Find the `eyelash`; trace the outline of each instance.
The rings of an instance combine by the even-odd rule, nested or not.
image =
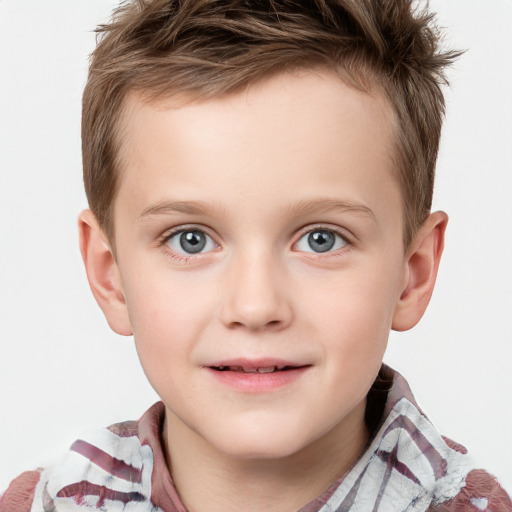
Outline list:
[[[202,227],[195,225],[184,225],[173,229],[163,234],[157,243],[161,247],[165,247],[172,238],[182,233],[192,231],[200,231],[212,239],[216,246],[218,246],[213,237]],[[188,263],[195,259],[196,260],[209,253],[201,253],[188,255],[177,252],[168,247],[166,254],[169,257],[174,261],[181,263]]]
[[[296,252],[307,253],[309,258],[320,258],[337,257],[341,256],[349,250],[354,244],[352,238],[348,236],[346,232],[330,226],[320,224],[313,226],[309,225],[308,227],[302,229],[296,241],[292,244],[292,248],[297,245],[302,238],[307,235],[316,231],[328,231],[340,237],[346,243],[343,247],[333,250],[329,250],[324,253],[312,251],[298,251]],[[199,231],[205,234],[214,242],[217,247],[219,246],[211,235],[202,227],[195,225],[180,226],[162,235],[158,241],[158,246],[165,247],[172,238],[182,233],[190,231]],[[168,247],[166,254],[174,261],[181,263],[188,263],[212,252],[200,253],[187,255],[182,253],[177,252]]]
[[[333,258],[343,256],[355,244],[353,239],[346,231],[330,225],[319,224],[314,226],[309,225],[301,230],[296,242],[292,246],[296,246],[301,239],[305,236],[316,231],[328,231],[340,237],[344,241],[345,245],[342,247],[334,250],[330,250],[323,253],[311,251],[307,251],[308,258],[321,258],[323,259],[333,257]],[[304,253],[305,251],[299,251]]]

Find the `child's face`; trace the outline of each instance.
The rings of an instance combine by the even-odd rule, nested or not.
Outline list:
[[[357,91],[325,71],[275,77],[242,92],[201,103],[168,105],[143,103],[131,97],[124,120],[123,157],[125,164],[114,211],[119,276],[140,359],[150,381],[166,405],[169,429],[228,454],[253,457],[278,457],[295,453],[327,435],[346,436],[347,432],[364,431],[363,415],[366,395],[380,367],[396,307],[404,288],[406,269],[402,239],[403,218],[400,189],[393,171],[393,145],[390,108],[382,98]],[[274,366],[280,371],[265,373]]]

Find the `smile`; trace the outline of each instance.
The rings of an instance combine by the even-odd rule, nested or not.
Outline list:
[[[309,364],[303,364],[295,362],[272,359],[251,360],[243,359],[225,361],[220,361],[202,368],[208,371],[215,381],[225,387],[244,393],[264,393],[274,391],[292,385],[303,378],[303,377],[313,365]]]
[[[254,368],[256,367],[231,366],[219,366],[217,367],[211,367],[215,370],[223,372],[226,371],[238,372],[249,373],[257,373],[261,374],[272,373],[279,371],[285,371],[295,369],[298,367],[288,366],[276,366],[260,367]]]

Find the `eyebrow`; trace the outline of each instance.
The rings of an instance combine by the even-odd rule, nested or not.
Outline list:
[[[349,201],[325,198],[306,200],[300,201],[287,208],[289,216],[298,216],[311,215],[335,211],[346,212],[352,212],[366,216],[372,220],[376,221],[375,213],[366,205]],[[161,201],[144,209],[140,215],[138,220],[143,220],[146,218],[157,215],[165,215],[175,213],[180,213],[192,215],[212,215],[216,209],[212,208],[208,203],[201,201]]]
[[[357,214],[361,214],[368,217],[372,220],[376,221],[376,215],[370,208],[363,204],[350,201],[326,198],[326,199],[307,200],[301,201],[294,205],[290,209],[290,214],[297,216],[324,213],[335,211],[343,212],[353,212]]]
[[[139,221],[145,218],[156,215],[163,215],[173,213],[181,213],[193,215],[208,215],[212,213],[212,209],[208,204],[201,201],[162,201],[148,207],[143,210],[139,217]]]

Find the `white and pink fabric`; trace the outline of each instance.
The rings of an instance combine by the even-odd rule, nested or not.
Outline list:
[[[374,393],[370,404],[383,412],[372,427],[374,434],[367,448],[352,468],[326,492],[302,508],[298,512],[512,512],[512,501],[494,477],[474,464],[464,447],[441,436],[417,405],[404,378],[384,365],[378,380],[389,383],[385,392]],[[160,434],[164,415],[164,404],[158,403],[150,408],[138,422],[129,421],[91,432],[76,441],[60,463],[48,468],[24,473],[13,482],[0,500],[0,512],[90,512],[99,510],[113,512],[187,512],[174,486],[164,458]]]

